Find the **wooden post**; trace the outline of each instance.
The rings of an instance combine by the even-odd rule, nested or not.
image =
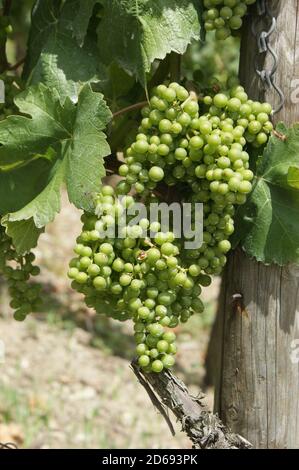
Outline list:
[[[223,281],[222,298],[218,321],[220,357],[217,358],[216,377],[217,390],[216,395],[216,408],[221,418],[232,430],[247,439],[257,448],[299,448],[299,364],[291,360],[291,350],[294,340],[299,340],[299,269],[291,266],[281,268],[277,266],[266,266],[251,260],[239,249],[230,258]],[[277,20],[277,30],[271,37],[271,45],[278,55],[279,62],[275,80],[285,94],[286,100],[284,109],[275,117],[275,121],[283,121],[290,125],[299,119],[299,104],[295,102],[296,95],[294,87],[298,88],[299,70],[299,0],[268,0]],[[251,98],[261,98],[260,82],[254,71],[254,61],[256,56],[255,39],[248,24],[244,31],[241,50],[240,76]],[[265,98],[275,107],[279,100],[273,91],[266,91]],[[272,59],[268,54],[264,60],[264,69],[271,68]],[[243,298],[234,300],[234,294],[241,294]]]

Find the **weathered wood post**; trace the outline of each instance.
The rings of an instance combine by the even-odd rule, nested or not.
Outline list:
[[[299,339],[299,271],[291,267],[265,266],[248,258],[238,249],[231,257],[223,280],[222,295],[217,327],[220,356],[216,361],[216,409],[225,423],[235,432],[246,438],[257,448],[299,448],[299,364],[291,361],[291,347],[294,340]],[[271,37],[270,44],[278,55],[278,67],[275,82],[283,90],[286,100],[284,108],[275,116],[275,121],[283,121],[289,125],[299,120],[299,104],[295,102],[296,93],[293,86],[298,86],[299,72],[299,0],[267,0],[277,20],[277,29]],[[240,78],[252,98],[261,98],[261,86],[254,67],[257,50],[255,46],[256,42],[249,24],[244,32],[241,49]],[[263,97],[275,107],[279,98],[273,90],[268,90]],[[271,69],[272,59],[269,54],[264,57],[264,69]],[[242,294],[243,300],[239,303],[233,301],[234,294]]]

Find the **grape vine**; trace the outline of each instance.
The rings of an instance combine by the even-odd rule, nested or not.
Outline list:
[[[159,410],[166,416],[164,405],[178,411],[185,389],[169,371],[177,361],[178,337],[183,324],[197,325],[199,316],[206,317],[204,295],[214,276],[220,276],[227,265],[227,298],[231,297],[239,267],[244,281],[249,264],[243,260],[242,253],[230,254],[237,246],[254,262],[274,265],[272,272],[279,286],[281,270],[274,266],[287,267],[293,280],[299,259],[299,125],[294,123],[296,90],[292,90],[283,113],[266,102],[254,101],[239,83],[238,75],[253,97],[275,98],[272,87],[282,96],[290,92],[289,82],[293,76],[296,38],[296,9],[290,13],[284,2],[265,2],[257,0],[94,0],[0,1],[0,283],[9,293],[11,310],[16,321],[24,321],[29,314],[42,312],[42,288],[34,250],[39,239],[63,208],[66,199],[80,211],[82,224],[63,281],[55,268],[54,284],[67,281],[91,310],[110,319],[128,323],[133,331],[133,370],[155,404],[160,395],[163,405]],[[187,432],[199,447],[217,447],[217,435],[224,447],[251,447],[228,432],[217,419],[196,402],[187,400],[177,416],[185,424],[185,418],[196,416]],[[219,347],[235,353],[230,336],[221,332],[230,313],[239,310],[239,302],[227,303],[225,298],[223,320],[215,326],[207,361],[208,367],[212,362],[219,331],[221,339]],[[258,288],[252,298],[258,306],[262,302],[268,314],[273,303],[267,297],[275,295],[266,288],[261,298]],[[285,303],[278,297],[277,302],[292,321],[296,313],[296,298]],[[232,391],[230,386],[215,390],[222,403],[231,402]],[[233,376],[232,361],[224,361],[218,377]],[[232,332],[241,323],[247,328],[248,319],[242,314],[228,325]],[[245,292],[241,311],[248,307],[247,291],[238,281],[238,292]],[[263,73],[271,56],[274,60],[270,76]],[[220,408],[226,420],[232,420],[230,410]],[[243,414],[238,424],[244,430],[248,416]],[[266,345],[272,356],[269,363],[276,361],[276,351]],[[253,440],[265,434],[261,425]],[[284,395],[286,380],[276,396]],[[284,43],[292,50],[282,54]],[[245,355],[239,353],[243,369]],[[250,48],[249,60],[242,60]],[[180,392],[173,402],[173,390]],[[278,124],[279,116],[288,122]],[[248,409],[256,411],[247,399]],[[257,347],[264,338],[259,335]]]

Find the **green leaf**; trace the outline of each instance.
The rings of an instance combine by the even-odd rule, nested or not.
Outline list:
[[[12,238],[14,246],[19,254],[23,254],[30,251],[33,248],[37,246],[38,240],[40,235],[43,231],[42,229],[38,229],[35,225],[33,219],[24,220],[13,223],[7,223],[4,219],[2,222],[3,226],[7,227],[6,231],[8,235]]]
[[[105,175],[104,158],[111,152],[103,131],[110,119],[111,114],[105,103],[101,94],[93,92],[89,85],[85,85],[80,92],[77,105],[67,99],[62,107],[55,91],[50,90],[41,84],[28,90],[18,101],[22,111],[32,117],[19,116],[9,117],[0,124],[0,141],[3,145],[0,149],[0,167],[10,167],[12,160],[16,164],[28,164],[12,171],[0,173],[0,181],[8,180],[0,190],[4,203],[0,202],[0,210],[2,215],[6,214],[5,223],[11,234],[15,223],[32,220],[39,230],[54,219],[56,213],[60,211],[60,192],[62,184],[66,182],[69,198],[79,209],[91,210],[93,202],[93,195],[99,189],[102,177]],[[28,191],[18,188],[24,184],[30,184]],[[20,206],[23,196],[25,205]],[[38,160],[34,154],[39,151]],[[18,245],[18,249],[23,249]]]
[[[299,263],[299,200],[298,179],[299,155],[299,123],[288,129],[284,124],[279,124],[276,130],[287,138],[284,140],[276,136],[272,136],[257,167],[257,172],[252,192],[249,197],[247,203],[238,210],[236,221],[236,232],[233,239],[234,245],[240,243],[248,255],[266,264],[274,263],[284,265],[292,262]],[[290,186],[290,174],[292,183]]]
[[[98,29],[99,45],[103,61],[108,64],[115,59],[127,71],[136,75],[143,85],[145,85],[146,75],[155,59],[164,59],[167,54],[173,51],[179,54],[183,54],[192,39],[200,40],[200,15],[201,9],[200,2],[195,0],[101,0],[104,7],[104,15]]]
[[[295,167],[293,166],[289,168],[287,181],[289,186],[296,189],[299,189],[299,167]]]
[[[4,217],[4,221],[8,227],[14,222],[16,222],[33,219],[34,223],[37,228],[41,228],[54,220],[56,213],[60,212],[60,191],[64,178],[66,166],[66,159],[58,160],[53,168],[52,175],[47,185],[37,196],[24,207],[18,211],[9,214]]]
[[[32,117],[22,116],[10,116],[6,119],[0,122],[0,158],[0,169],[5,170],[28,163],[37,157],[36,155],[45,154],[50,146],[56,147],[60,145],[66,140],[72,138],[72,130],[76,109],[68,99],[63,107],[60,103],[57,92],[41,84],[37,86],[32,87],[21,93],[16,97],[15,102],[21,112]]]
[[[26,61],[24,65],[24,77],[28,78],[35,66],[39,58],[42,51],[53,32],[56,28],[60,14],[62,4],[62,0],[37,0],[33,8],[32,12],[30,33],[28,43],[28,48],[26,57]]]
[[[47,184],[49,173],[52,167],[51,161],[44,159],[38,159],[23,167],[7,172],[0,172],[0,214],[5,214],[19,210],[26,205],[40,193]]]
[[[32,24],[28,48],[28,55],[26,61],[24,75],[33,84],[41,82],[57,90],[62,103],[68,95],[72,101],[77,102],[78,93],[82,84],[93,82],[103,81],[106,76],[105,68],[101,63],[98,49],[95,37],[86,36],[82,29],[82,21],[87,20],[88,5],[83,6],[82,0],[67,0],[62,6],[61,1],[38,1],[33,11]],[[76,36],[80,35],[86,39],[79,45]],[[85,14],[80,17],[80,10]],[[74,19],[74,12],[78,13]]]
[[[88,26],[95,4],[99,2],[99,0],[80,0],[78,8],[77,13],[73,19],[73,26],[74,34],[80,46],[82,46],[86,35]]]
[[[102,83],[100,87],[100,91],[104,94],[105,98],[109,103],[110,109],[115,110],[119,109],[121,106],[124,107],[129,105],[134,99],[138,98],[138,96],[131,96],[132,88],[136,95],[141,94],[143,90],[140,86],[141,85],[137,86],[135,79],[124,71],[118,64],[112,63],[107,69],[107,79]]]
[[[91,92],[90,86],[86,85],[82,90],[79,96],[78,110],[74,127],[74,132],[70,147],[68,149],[66,180],[69,197],[71,202],[81,209],[91,210],[93,205],[93,194],[99,190],[99,185],[101,180],[106,173],[104,165],[104,157],[110,154],[110,148],[106,140],[106,135],[102,132],[110,120],[112,116],[104,101],[101,94]]]

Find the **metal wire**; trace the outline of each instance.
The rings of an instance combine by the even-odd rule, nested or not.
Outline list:
[[[13,443],[5,443],[7,444],[0,443],[0,449],[17,449],[17,446]]]
[[[271,36],[276,30],[277,23],[269,6],[269,0],[257,0],[256,7],[256,14],[253,18],[251,27],[252,33],[256,38],[259,54],[256,58],[255,63],[255,70],[260,79],[263,84],[265,90],[273,88],[279,97],[279,103],[275,110],[273,110],[273,114],[278,113],[283,108],[285,101],[285,97],[283,92],[275,82],[275,76],[278,66],[278,56],[270,44],[269,40]],[[260,58],[264,59],[263,55],[268,53],[271,55],[273,62],[272,67],[268,70],[259,67]],[[264,30],[267,26],[268,30]]]

